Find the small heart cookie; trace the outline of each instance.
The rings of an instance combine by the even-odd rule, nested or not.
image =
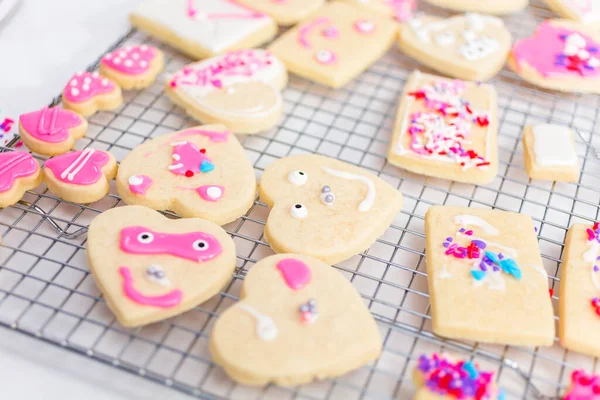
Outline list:
[[[241,300],[226,310],[216,322],[210,336],[210,351],[216,363],[222,366],[230,377],[244,384],[263,385],[271,382],[280,385],[295,385],[344,374],[377,358],[381,351],[381,339],[376,323],[351,283],[332,267],[311,257],[293,254],[281,254],[265,258],[252,267],[243,282]]]
[[[527,7],[529,0],[505,0],[501,1],[497,0],[424,0],[433,5],[451,10],[467,12],[479,12],[489,14],[503,15],[517,12]]]
[[[40,166],[30,153],[12,151],[10,152],[4,152],[0,153],[0,209],[16,203],[22,198],[25,192],[38,186],[42,183],[43,179]]]
[[[44,170],[45,182],[49,189],[63,199],[76,203],[90,203],[101,199],[107,195],[110,189],[109,181],[115,177],[117,172],[117,164],[115,158],[108,152],[91,148],[63,154],[48,160],[44,164]]]
[[[256,192],[256,180],[254,172],[242,146],[233,134],[226,130],[223,125],[205,125],[176,132],[147,141],[130,152],[120,164],[116,180],[118,193],[126,203],[142,205],[159,210],[171,210],[185,217],[199,217],[223,225],[243,215],[253,204]]]
[[[565,18],[585,23],[600,23],[600,0],[544,0],[549,7],[549,8],[561,16]]]
[[[121,88],[108,78],[103,77],[97,72],[78,72],[68,82],[63,91],[62,98],[63,106],[67,109],[72,110],[83,116],[90,116],[100,110],[112,110],[118,108],[123,102]]]
[[[102,58],[99,69],[101,74],[115,82],[122,88],[127,90],[132,89],[141,89],[150,86],[155,80],[157,76],[164,68],[164,56],[161,50],[154,47],[143,44],[138,46],[129,46],[117,49],[107,54]]]
[[[287,73],[282,63],[268,51],[257,49],[232,51],[200,62],[187,65],[177,72],[167,81],[165,92],[173,102],[186,110],[189,115],[204,123],[221,123],[227,126],[229,130],[235,133],[251,134],[270,129],[281,119],[283,104],[281,93],[287,82]]]
[[[87,246],[87,256],[90,269],[109,306],[123,326],[138,326],[165,319],[191,309],[218,293],[230,279],[235,267],[235,247],[232,239],[223,229],[211,222],[194,218],[173,220],[143,206],[126,206],[108,210],[96,217],[89,226]]]
[[[319,155],[296,155],[283,158],[269,165],[263,173],[260,184],[260,197],[271,209],[264,231],[270,245],[275,251],[280,253],[291,252],[309,255],[332,264],[346,259],[368,248],[389,226],[402,207],[402,195],[393,187],[381,179],[359,168],[335,159]]]
[[[37,153],[50,156],[61,154],[73,148],[76,140],[85,136],[88,126],[87,121],[75,112],[57,107],[50,108],[45,107],[40,110],[24,114],[19,117],[19,132],[22,140],[28,148]]]
[[[473,14],[467,14],[444,19],[431,16],[416,17],[400,28],[399,46],[401,50],[423,64],[446,75],[460,79],[478,81],[488,80],[499,72],[504,64],[512,42],[510,31],[506,29],[502,20],[496,17]]]

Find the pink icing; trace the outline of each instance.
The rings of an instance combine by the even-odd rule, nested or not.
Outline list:
[[[156,232],[142,226],[130,226],[121,230],[120,249],[127,253],[142,255],[151,254],[165,254],[198,262],[202,262],[210,260],[218,256],[222,252],[222,248],[219,242],[212,235],[202,232],[193,232],[178,234]]]
[[[222,0],[240,8],[244,12],[234,13],[204,13],[200,12],[195,6],[195,0],[187,0],[187,9],[186,11],[189,18],[195,19],[198,15],[202,15],[204,17],[208,19],[254,19],[263,18],[267,16],[263,13],[257,12],[239,3],[235,0]]]
[[[51,108],[45,107],[43,109],[21,115],[19,119],[22,126],[31,136],[39,140],[51,143],[56,143],[64,141],[69,138],[69,130],[82,124],[82,118],[77,114],[71,111],[62,109],[58,107]]]
[[[549,22],[544,22],[538,29],[535,36],[515,42],[512,53],[519,69],[524,62],[545,77],[576,76],[596,76],[599,72],[600,61],[597,57],[600,45],[587,36],[572,30],[554,26]]]
[[[82,151],[76,151],[57,156],[44,162],[45,167],[51,170],[56,178],[62,182],[80,185],[90,185],[96,183],[103,175],[101,169],[109,162],[110,158],[106,152],[89,148]]]
[[[129,268],[125,266],[119,267],[119,272],[123,279],[123,289],[126,296],[131,300],[141,305],[163,308],[170,308],[176,306],[182,301],[183,293],[181,290],[177,289],[171,291],[166,294],[158,296],[146,296],[139,292],[134,286],[133,277]]]
[[[588,374],[582,370],[574,370],[571,376],[571,387],[562,400],[600,400],[600,376]]]
[[[227,142],[230,132],[226,131],[210,131],[198,129],[190,129],[179,133],[173,136],[173,140],[174,139],[190,136],[197,135],[208,137],[210,141],[215,142]]]
[[[129,187],[130,191],[136,194],[144,195],[152,183],[152,179],[145,175],[133,175],[128,178]]]
[[[375,26],[373,22],[369,20],[365,19],[361,19],[354,22],[353,27],[356,31],[362,34],[369,34],[375,31]]]
[[[199,195],[206,201],[215,202],[221,199],[224,193],[224,187],[216,185],[205,185],[197,188],[196,190]]]
[[[186,141],[174,142],[170,144],[173,146],[172,158],[173,158],[172,164],[168,168],[173,174],[191,177],[200,171],[200,167],[203,161],[207,161],[210,162],[210,159],[193,143]]]
[[[400,22],[406,22],[412,18],[416,9],[417,4],[416,0],[386,0],[385,2],[388,6],[394,10],[395,15],[395,19]]]
[[[104,56],[101,62],[108,67],[122,73],[130,75],[137,75],[147,72],[150,68],[151,64],[155,58],[157,53],[155,48],[145,45],[140,46],[126,47],[118,49]]]
[[[308,37],[310,33],[321,26],[325,25],[330,24],[330,19],[326,17],[319,17],[314,20],[303,26],[298,30],[298,34],[297,39],[300,45],[306,48],[310,48],[311,46],[309,40],[308,42]]]
[[[33,175],[39,168],[38,164],[31,154],[19,152],[4,152],[0,154],[0,193],[6,192],[12,188],[16,180],[23,177],[27,177]]]
[[[98,72],[79,72],[71,78],[63,91],[63,97],[67,100],[74,103],[83,102],[88,100],[95,96],[109,93],[116,89],[116,85],[108,79],[100,76]]]
[[[298,290],[301,289],[309,283],[311,279],[311,271],[305,263],[296,259],[289,258],[282,260],[277,263],[276,267],[281,273],[288,287],[294,290]]]

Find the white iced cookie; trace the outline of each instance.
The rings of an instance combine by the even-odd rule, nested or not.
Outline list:
[[[536,125],[527,125],[524,130],[523,135],[523,143],[525,167],[530,178],[536,179],[556,181],[577,182],[579,178],[579,168],[578,159],[575,148],[573,131],[569,128],[565,126],[546,124],[540,124]]]
[[[123,326],[138,326],[165,319],[191,309],[216,294],[231,278],[235,265],[236,255],[233,240],[223,229],[211,222],[194,218],[173,220],[151,209],[140,206],[126,206],[108,210],[96,217],[89,226],[87,245],[87,257],[90,269],[108,305]]]
[[[376,324],[361,298],[348,280],[328,264],[307,256],[292,254],[281,254],[265,258],[252,267],[244,279],[240,301],[225,311],[215,323],[210,339],[210,351],[215,362],[223,367],[230,377],[241,383],[255,385],[273,384],[290,386],[341,375],[359,367],[377,358],[381,352],[381,338]]]
[[[255,47],[271,39],[277,33],[277,26],[273,20],[265,14],[251,9],[243,5],[238,0],[144,0],[130,15],[130,22],[136,27],[180,50],[193,58],[198,59],[214,56],[229,50]]]
[[[237,0],[239,3],[268,15],[275,20],[277,24],[284,26],[293,25],[315,13],[325,4],[325,0]]]
[[[500,18],[477,14],[465,14],[444,19],[431,16],[417,16],[401,26],[399,38],[399,46],[402,51],[428,67],[449,76],[465,80],[480,81],[488,80],[495,75],[502,69],[511,46],[512,40],[511,35]]]
[[[600,0],[544,0],[549,7],[549,8],[561,16],[565,18],[585,23],[600,23]]]
[[[502,1],[496,0],[424,0],[433,5],[451,10],[467,12],[479,12],[489,14],[494,14],[501,15],[510,14],[521,10],[527,7],[529,0],[506,0]]]
[[[126,203],[142,205],[158,210],[171,210],[184,217],[199,217],[221,225],[230,222],[243,215],[254,202],[256,190],[256,181],[254,171],[240,143],[223,125],[206,125],[187,129],[156,138],[141,144],[128,154],[120,164],[116,180],[118,193]]]
[[[281,91],[287,83],[287,73],[282,63],[268,51],[256,49],[237,50],[199,62],[187,65],[178,71],[167,81],[165,91],[171,100],[183,108],[194,118],[204,123],[221,123],[227,126],[229,130],[235,133],[250,134],[269,129],[275,125],[281,118],[283,106]]]
[[[265,228],[265,235],[271,247],[278,253],[291,252],[309,255],[333,264],[346,259],[368,248],[388,227],[400,210],[402,203],[402,195],[393,187],[381,179],[361,169],[338,160],[319,155],[297,155],[283,158],[269,165],[265,170],[260,183],[260,197],[271,209]]]

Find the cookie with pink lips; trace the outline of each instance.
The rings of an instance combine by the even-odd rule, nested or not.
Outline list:
[[[123,103],[121,88],[114,82],[108,78],[102,76],[96,71],[94,72],[79,72],[72,76],[63,90],[62,95],[62,100],[64,108],[72,110],[85,117],[93,115],[96,111],[111,110],[118,108]]]
[[[234,135],[222,125],[204,125],[176,132],[150,140],[137,147],[125,157],[120,164],[116,180],[118,193],[126,203],[142,205],[158,210],[171,210],[184,217],[197,217],[206,219],[221,225],[230,222],[243,215],[253,204],[256,192],[256,180],[253,168],[246,156],[244,149]]]
[[[100,74],[112,80],[125,90],[146,88],[154,82],[157,76],[164,68],[164,56],[161,50],[154,47],[143,44],[138,46],[128,46],[117,49],[107,54],[102,58],[99,69]]]
[[[90,225],[88,233],[87,256],[91,271],[109,306],[123,326],[139,326],[168,318],[186,311],[200,304],[219,292],[230,279],[235,267],[236,254],[233,240],[223,229],[211,222],[195,218],[172,220],[155,211],[141,206],[126,206],[108,210],[96,217]]]

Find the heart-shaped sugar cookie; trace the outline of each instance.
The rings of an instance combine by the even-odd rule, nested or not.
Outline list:
[[[210,337],[210,349],[214,360],[235,380],[246,384],[263,385],[272,382],[279,385],[294,385],[344,374],[378,357],[381,351],[381,338],[375,322],[357,292],[347,279],[328,264],[307,256],[292,254],[281,254],[265,258],[252,267],[243,282],[241,300],[225,311],[215,324]]]
[[[502,20],[495,17],[476,14],[466,14],[443,19],[431,16],[422,16],[414,18],[402,26],[400,31],[399,44],[400,49],[408,55],[425,65],[443,74],[464,80],[481,81],[489,79],[498,73],[504,64],[511,45],[511,34],[505,27]]]
[[[137,326],[161,320],[179,314],[192,308],[218,293],[229,280],[235,267],[235,247],[233,241],[223,229],[211,222],[195,218],[172,220],[151,209],[140,206],[126,206],[108,210],[96,217],[90,225],[88,233],[87,256],[90,269],[108,304],[121,324],[125,326]]]
[[[79,72],[73,75],[63,90],[62,96],[62,100],[64,108],[72,110],[85,117],[90,116],[100,110],[112,110],[120,106],[123,101],[121,88],[111,80],[100,75],[96,70],[95,72]]]

